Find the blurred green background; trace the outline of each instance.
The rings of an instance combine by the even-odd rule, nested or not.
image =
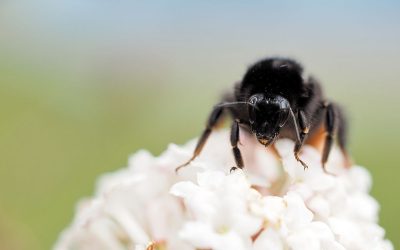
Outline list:
[[[396,246],[400,246],[399,231],[400,227],[399,210],[400,168],[396,158],[400,137],[400,119],[397,109],[399,105],[400,53],[400,4],[395,1],[302,1],[258,2],[223,1],[216,3],[207,2],[159,1],[148,3],[137,1],[80,1],[72,0],[50,1],[4,1],[0,1],[0,249],[48,249],[53,245],[62,229],[71,222],[76,202],[81,198],[92,194],[96,178],[102,173],[125,167],[128,155],[144,147],[156,155],[163,151],[169,142],[182,143],[199,134],[209,111],[224,90],[229,89],[235,81],[240,80],[248,65],[265,56],[282,55],[296,58],[323,83],[328,96],[345,106],[351,121],[350,149],[357,163],[365,166],[371,171],[374,181],[372,194],[381,203],[380,224],[387,230],[387,236]]]

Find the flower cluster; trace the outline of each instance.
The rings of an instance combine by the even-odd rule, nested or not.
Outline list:
[[[368,193],[371,186],[371,178],[366,169],[356,166],[345,168],[343,157],[339,150],[333,148],[327,168],[331,175],[323,172],[320,162],[320,153],[314,148],[305,146],[300,157],[311,167],[305,171],[293,157],[293,142],[286,139],[277,141],[275,145],[279,158],[249,137],[245,136],[241,138],[241,148],[246,166],[244,170],[229,171],[234,164],[227,133],[222,131],[213,134],[201,155],[187,167],[176,174],[175,169],[179,164],[190,158],[195,142],[191,141],[184,147],[172,145],[159,157],[154,157],[145,151],[140,151],[130,158],[128,167],[113,173],[104,175],[99,179],[94,197],[80,202],[73,222],[60,236],[54,249],[92,249],[183,250],[210,249],[216,250],[311,249],[341,250],[346,249],[394,249],[389,241],[384,239],[384,230],[377,224],[379,205]]]

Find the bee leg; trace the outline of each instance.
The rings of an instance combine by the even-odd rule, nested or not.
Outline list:
[[[297,161],[301,163],[304,168],[304,169],[308,168],[307,164],[300,159],[299,154],[300,151],[308,134],[310,128],[305,114],[304,111],[300,110],[298,113],[297,117],[300,129],[295,127],[296,128],[296,132],[298,136],[296,136],[300,139],[296,141],[294,151],[294,155]]]
[[[238,168],[242,169],[244,166],[242,157],[239,147],[238,149],[239,136],[239,131],[240,131],[239,127],[239,123],[238,121],[234,121],[231,127],[231,131],[230,138],[232,148],[234,157],[235,158],[236,166],[231,168],[230,171],[231,172],[237,169]]]
[[[326,172],[326,170],[325,166],[328,159],[329,155],[333,142],[333,137],[336,131],[337,127],[337,111],[334,105],[330,103],[325,105],[326,109],[325,116],[325,126],[327,134],[326,135],[323,151],[322,158],[322,165],[325,172]]]
[[[203,132],[198,141],[192,156],[187,162],[177,167],[175,170],[177,172],[182,168],[186,166],[192,162],[201,152],[208,138],[212,131],[212,130],[218,123],[221,120],[224,109],[223,107],[216,105],[213,109],[209,117],[206,125],[206,129]]]

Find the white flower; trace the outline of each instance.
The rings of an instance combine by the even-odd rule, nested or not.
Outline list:
[[[260,198],[259,194],[255,190],[251,189],[243,173],[239,171],[227,176],[222,171],[208,171],[203,173],[199,173],[197,180],[198,185],[191,182],[179,182],[172,187],[171,193],[184,199],[184,203],[187,210],[188,221],[178,235],[182,238],[197,248],[226,249],[246,249],[250,244],[250,238],[261,228],[263,221],[262,217],[249,213],[249,204],[252,200]],[[199,241],[198,237],[199,233],[203,239]],[[205,236],[201,232],[206,232]],[[228,243],[233,245],[228,247]]]
[[[275,145],[280,156],[281,161],[252,138],[246,135],[241,138],[241,146],[246,168],[230,173],[230,168],[234,165],[228,133],[223,130],[212,135],[200,156],[176,175],[175,168],[190,157],[195,144],[195,140],[183,147],[172,145],[159,157],[154,157],[145,151],[140,151],[130,158],[127,168],[103,176],[99,179],[94,197],[80,202],[73,222],[61,235],[54,249],[88,249],[185,250],[208,249],[218,250],[309,249],[339,250],[348,249],[380,249],[394,249],[389,241],[384,239],[384,230],[377,224],[379,205],[368,193],[372,182],[369,173],[363,167],[355,166],[348,169],[343,167],[343,157],[338,149],[334,148],[327,166],[328,171],[336,175],[325,174],[320,163],[320,153],[312,147],[305,146],[301,156],[310,166],[305,172],[293,156],[293,142],[289,140],[278,140]]]

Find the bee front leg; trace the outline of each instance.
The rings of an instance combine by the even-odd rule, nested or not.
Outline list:
[[[307,122],[305,114],[303,111],[299,111],[297,117],[294,114],[292,110],[291,109],[290,114],[292,117],[296,135],[296,139],[294,151],[294,155],[297,161],[301,163],[304,168],[304,169],[308,168],[307,164],[299,158],[299,153],[305,140],[307,134],[309,130],[309,125],[307,125]],[[297,124],[297,123],[299,123],[300,129]]]
[[[230,173],[238,168],[242,169],[244,167],[243,160],[240,150],[238,147],[238,144],[240,136],[239,134],[240,132],[239,123],[238,121],[234,121],[231,127],[231,133],[230,138],[232,149],[236,164],[236,167],[233,167],[230,169]]]
[[[213,109],[210,115],[206,125],[206,129],[203,132],[198,141],[192,156],[187,162],[177,167],[175,170],[177,172],[182,168],[186,166],[192,162],[201,152],[214,127],[221,121],[222,116],[224,109],[224,108],[218,105],[216,105]]]

